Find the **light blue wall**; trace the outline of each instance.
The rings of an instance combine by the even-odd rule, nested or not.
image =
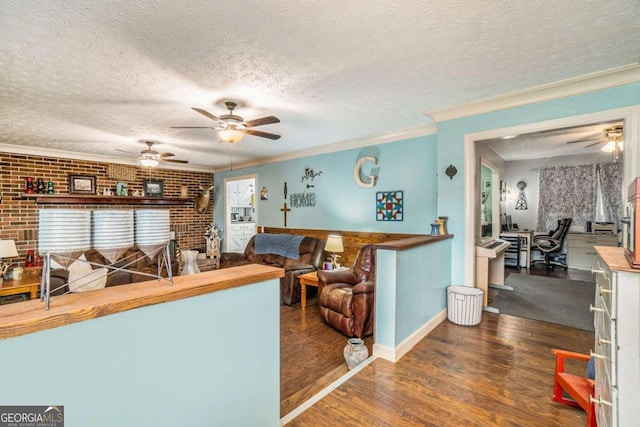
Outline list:
[[[450,164],[454,164],[458,170],[458,175],[452,180],[442,174],[438,176],[438,215],[449,217],[448,228],[456,237],[453,243],[453,284],[464,284],[465,271],[464,254],[464,184],[465,180],[464,159],[464,138],[465,134],[574,116],[640,104],[640,82],[581,95],[492,112],[442,122],[438,124],[437,147],[437,170],[443,170]]]
[[[283,215],[280,209],[284,204],[283,185],[287,181],[289,194],[310,191],[315,192],[317,202],[314,208],[295,208],[288,213],[287,224],[288,228],[298,228],[428,234],[430,230],[430,224],[436,217],[436,189],[437,185],[436,156],[436,135],[430,135],[379,145],[292,160],[215,174],[215,222],[219,227],[223,226],[223,180],[231,176],[258,174],[258,193],[264,185],[269,189],[269,197],[267,201],[258,200],[258,226],[283,227]],[[403,222],[375,221],[375,192],[403,190],[405,218]],[[356,161],[363,156],[372,156],[378,158],[379,178],[374,188],[360,188],[354,181],[353,172]],[[322,174],[313,180],[301,180],[306,167]],[[366,162],[363,169],[364,174],[368,174],[372,165]],[[307,184],[316,186],[307,190]]]
[[[274,426],[279,426],[279,280],[271,280],[266,282],[132,310],[66,326],[0,341],[0,360],[3,366],[0,387],[0,403],[4,405],[63,405],[68,426]]]
[[[446,308],[446,289],[450,284],[451,246],[452,238],[401,251],[377,250],[376,317],[376,343],[393,349]]]

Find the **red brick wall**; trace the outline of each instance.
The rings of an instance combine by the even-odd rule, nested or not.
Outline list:
[[[78,205],[68,204],[38,205],[33,198],[24,198],[25,177],[41,178],[46,182],[50,180],[54,182],[56,194],[69,194],[68,175],[89,175],[96,176],[97,193],[102,194],[104,187],[114,190],[118,181],[127,182],[129,192],[142,191],[142,179],[151,179],[164,180],[164,198],[181,198],[181,186],[188,186],[188,198],[193,199],[199,192],[199,186],[208,187],[213,183],[213,173],[181,171],[121,165],[79,160],[6,153],[0,153],[0,239],[14,239],[20,256],[11,260],[13,266],[24,265],[24,258],[27,250],[31,249],[37,252],[38,234],[38,220],[37,211],[42,208],[111,209],[171,209],[171,227],[177,231],[179,246],[184,249],[205,249],[204,233],[206,226],[213,222],[213,206],[204,214],[196,214],[192,201],[186,205],[170,206],[126,205]],[[117,179],[123,172],[132,179]]]

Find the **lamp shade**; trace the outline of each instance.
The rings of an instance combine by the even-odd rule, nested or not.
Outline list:
[[[17,248],[16,248],[14,240],[0,240],[0,258],[4,258],[17,257],[18,255]]]
[[[150,167],[154,167],[158,165],[159,163],[159,161],[158,160],[153,158],[148,158],[144,157],[139,159],[140,163],[144,166]]]
[[[607,152],[609,153],[614,151],[616,143],[612,140],[609,140],[601,149],[602,151]]]
[[[343,252],[344,250],[342,238],[342,236],[338,235],[328,235],[327,240],[325,247],[325,251],[330,252]]]
[[[244,132],[233,127],[228,128],[223,130],[218,131],[220,138],[229,143],[233,143],[238,142],[244,138]]]

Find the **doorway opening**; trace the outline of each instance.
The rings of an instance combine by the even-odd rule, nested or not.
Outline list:
[[[481,141],[537,132],[581,126],[597,123],[605,123],[613,121],[622,121],[624,128],[624,135],[625,145],[622,153],[623,163],[623,183],[628,184],[635,176],[638,164],[638,143],[640,124],[639,106],[630,107],[548,121],[486,131],[465,135],[465,184],[465,285],[470,286],[475,286],[475,249],[478,237],[481,233],[479,222],[480,214],[480,200],[477,189],[481,165],[479,157]],[[626,185],[623,185],[622,198],[626,201]]]
[[[225,193],[224,205],[225,227],[225,252],[243,252],[250,238],[257,233],[258,211],[256,200],[257,175],[248,175],[239,177],[227,178],[224,183]]]

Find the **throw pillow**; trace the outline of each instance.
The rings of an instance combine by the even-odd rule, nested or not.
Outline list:
[[[69,275],[69,281],[68,285],[71,292],[84,292],[104,288],[106,284],[108,269],[106,268],[92,269],[91,265],[85,262],[84,254],[68,267]]]

